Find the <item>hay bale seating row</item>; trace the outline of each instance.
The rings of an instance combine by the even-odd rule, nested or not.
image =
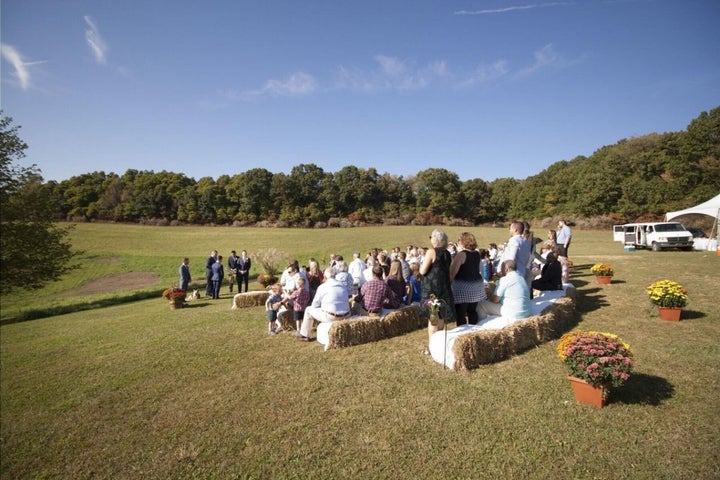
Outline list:
[[[445,344],[446,352],[431,343],[430,349],[433,359],[453,369],[473,369],[481,365],[501,361],[545,342],[558,338],[574,324],[576,292],[573,285],[565,284],[564,291],[554,295],[544,292],[533,301],[533,309],[540,313],[527,319],[521,320],[504,327],[473,331],[477,326],[463,326],[448,331],[455,337],[440,340]],[[332,322],[317,324],[317,340],[325,346],[325,350],[336,349],[359,345],[409,333],[427,326],[427,319],[422,316],[418,304],[395,310],[390,310],[382,317],[358,316]],[[234,295],[232,309],[263,306],[269,295],[268,291],[255,291]],[[295,329],[291,311],[283,311],[278,317],[284,330],[291,331]],[[445,333],[441,331],[432,336],[434,341]]]
[[[427,320],[420,315],[420,307],[415,304],[395,310],[388,310],[384,316],[378,317],[358,316],[332,322],[319,323],[317,327],[317,341],[325,346],[325,350],[338,349],[372,342],[401,335],[423,328],[427,326]]]
[[[426,319],[421,318],[419,305],[412,305],[398,310],[386,310],[383,318],[357,316],[344,320],[318,325],[318,340],[325,345],[325,350],[341,348],[367,343],[404,334],[424,327],[428,324]],[[236,294],[233,298],[232,309],[264,306],[269,295],[269,291],[264,290]],[[278,320],[283,331],[295,331],[295,324],[291,310],[281,309],[278,313]]]
[[[449,368],[459,370],[477,369],[479,365],[498,362],[548,341],[558,338],[575,324],[575,310],[576,292],[574,286],[566,284],[563,292],[542,292],[539,297],[533,300],[533,311],[538,313],[531,317],[510,323],[498,317],[485,320],[479,325],[466,325],[452,329],[435,333],[431,339],[430,350],[433,359]],[[493,322],[497,325],[507,325],[500,328],[493,328]]]

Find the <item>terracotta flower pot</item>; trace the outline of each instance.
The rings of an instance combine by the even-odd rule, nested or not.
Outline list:
[[[681,317],[682,308],[678,307],[658,307],[659,317],[664,320],[669,321],[679,321]]]
[[[602,276],[598,275],[596,277],[598,284],[606,285],[611,284],[612,277],[610,276]]]
[[[601,409],[606,403],[609,392],[607,387],[601,386],[597,387],[589,384],[583,380],[568,374],[568,379],[571,383],[576,400],[580,403],[594,406]]]

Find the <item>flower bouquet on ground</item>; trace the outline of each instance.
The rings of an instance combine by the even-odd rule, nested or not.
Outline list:
[[[625,343],[617,336],[613,334],[590,331],[575,331],[567,333],[561,337],[557,350],[560,359],[569,368],[571,376],[582,380],[595,387],[610,386],[619,387],[630,377],[634,361],[629,345]]]
[[[175,287],[171,287],[163,291],[162,297],[169,300],[171,307],[178,308],[182,308],[184,305],[186,296],[186,292],[179,288]]]
[[[424,303],[428,310],[430,318],[430,324],[434,326],[438,324],[440,319],[440,312],[445,303],[442,299],[437,298],[433,293]]]
[[[608,264],[604,263],[596,263],[591,267],[591,271],[594,275],[598,276],[602,276],[611,277],[615,274],[612,266]]]
[[[646,291],[651,302],[658,307],[681,308],[686,306],[688,301],[687,289],[678,283],[670,280],[662,280],[653,283],[648,286]]]

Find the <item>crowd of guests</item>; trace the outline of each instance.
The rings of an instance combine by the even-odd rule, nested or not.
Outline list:
[[[363,257],[356,251],[348,263],[341,254],[331,254],[325,269],[312,257],[304,267],[296,260],[290,261],[277,284],[270,286],[270,294],[265,305],[269,333],[275,335],[279,330],[278,314],[286,309],[292,311],[297,336],[300,340],[309,341],[315,321],[325,322],[346,318],[352,315],[380,316],[383,310],[396,309],[404,305],[432,300],[439,304],[438,321],[429,323],[428,336],[444,328],[446,323],[455,321],[456,325],[475,324],[489,316],[501,316],[513,320],[531,316],[530,302],[534,291],[561,290],[568,279],[568,253],[573,234],[566,222],[561,219],[556,230],[549,230],[544,241],[534,235],[527,222],[514,221],[509,225],[509,239],[499,246],[490,242],[486,248],[480,248],[474,235],[464,231],[455,242],[450,242],[445,232],[439,229],[433,230],[429,237],[430,247],[408,245],[404,250],[397,246],[389,250],[374,248]],[[244,249],[238,257],[233,250],[227,262],[230,293],[236,283],[239,292],[248,291],[248,277],[251,261]],[[218,298],[224,275],[223,257],[213,251],[206,261],[206,297]],[[184,259],[180,269],[181,288],[186,289],[190,279],[188,260]]]

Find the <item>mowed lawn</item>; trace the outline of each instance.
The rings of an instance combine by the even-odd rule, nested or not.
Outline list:
[[[227,287],[221,300],[196,300],[186,309],[171,311],[159,292],[175,281],[181,257],[189,255],[194,278],[201,278],[204,260],[214,247],[224,256],[232,250],[276,247],[304,263],[310,255],[325,262],[330,252],[366,252],[371,248],[425,244],[432,227],[375,227],[321,230],[208,227],[163,227],[81,224],[72,232],[73,244],[83,252],[78,271],[39,292],[19,292],[3,298],[0,336],[0,475],[3,479],[210,478],[428,478],[719,479],[720,452],[720,257],[713,252],[625,252],[608,231],[574,231],[571,278],[578,288],[578,328],[614,333],[630,344],[636,358],[635,374],[627,384],[613,391],[608,407],[601,409],[576,404],[553,341],[511,359],[468,372],[447,370],[420,353],[427,339],[425,330],[370,344],[325,353],[320,344],[298,342],[289,334],[268,337],[263,308],[232,310]],[[680,323],[661,321],[645,295],[647,284],[667,277],[688,287],[690,300]],[[142,272],[156,283],[126,287],[121,291],[84,294],[82,289],[91,281]],[[611,286],[599,286],[588,270],[595,262],[612,263],[616,273]],[[481,244],[506,241],[507,229],[470,228]],[[466,228],[446,228],[453,239]],[[43,317],[58,310],[72,313]]]

